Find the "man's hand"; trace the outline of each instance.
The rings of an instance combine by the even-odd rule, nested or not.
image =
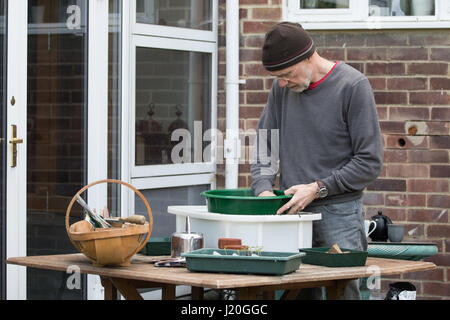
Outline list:
[[[293,195],[290,201],[280,208],[278,210],[276,214],[278,215],[289,209],[288,214],[294,214],[302,210],[314,200],[317,196],[317,192],[319,188],[316,182],[309,184],[302,184],[293,186],[285,191],[285,195]]]
[[[259,197],[264,197],[277,196],[271,191],[265,191],[261,192],[258,196]]]

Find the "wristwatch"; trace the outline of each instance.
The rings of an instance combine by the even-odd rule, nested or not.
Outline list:
[[[323,182],[319,180],[320,181],[316,181],[316,182],[319,187],[318,191],[317,192],[317,197],[320,198],[324,198],[328,195],[328,191],[326,187],[323,183]]]

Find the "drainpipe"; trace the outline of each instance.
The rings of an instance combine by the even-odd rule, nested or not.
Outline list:
[[[239,0],[226,1],[226,138],[224,142],[225,172],[225,188],[229,189],[238,187],[238,168],[240,155],[241,145],[239,137],[239,84],[246,82],[239,80]]]

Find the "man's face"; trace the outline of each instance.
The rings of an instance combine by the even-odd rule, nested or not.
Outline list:
[[[270,74],[278,78],[278,83],[280,87],[287,87],[291,90],[295,92],[301,92],[305,90],[309,87],[311,80],[312,70],[308,64],[308,58],[294,65],[284,69],[272,72]]]

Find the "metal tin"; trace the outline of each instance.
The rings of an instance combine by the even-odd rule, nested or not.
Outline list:
[[[175,258],[181,256],[181,253],[185,253],[200,249],[204,247],[204,238],[202,233],[192,232],[177,232],[172,235],[171,242],[171,257]]]

